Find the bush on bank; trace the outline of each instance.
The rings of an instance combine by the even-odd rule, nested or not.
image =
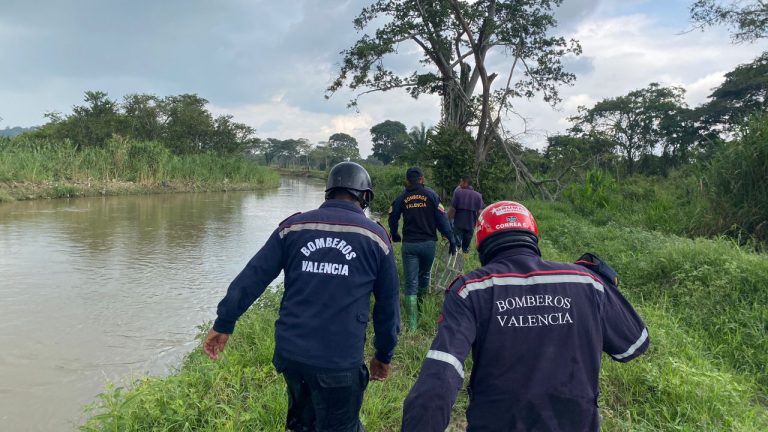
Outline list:
[[[700,431],[768,431],[766,365],[768,361],[768,292],[764,281],[768,279],[768,261],[765,256],[749,252],[726,240],[691,240],[611,223],[596,225],[575,214],[569,205],[535,202],[526,202],[537,217],[541,231],[544,258],[572,261],[585,251],[596,252],[612,264],[620,273],[622,290],[646,321],[652,341],[649,353],[628,364],[619,364],[605,358],[601,381],[601,412],[605,431],[695,430]],[[199,348],[188,355],[177,373],[165,378],[145,378],[129,385],[127,390],[110,386],[90,412],[92,416],[81,429],[85,431],[144,431],[148,430],[191,431],[282,431],[287,402],[282,379],[272,368],[273,330],[280,294],[264,296],[242,319],[221,361],[210,362]],[[370,383],[361,415],[367,431],[399,431],[403,400],[414,381],[433,336],[442,298],[437,294],[429,297],[419,331],[401,334],[390,381]],[[455,424],[461,424],[467,401],[465,391],[461,392],[453,416]],[[466,270],[479,265],[474,251],[467,259]]]

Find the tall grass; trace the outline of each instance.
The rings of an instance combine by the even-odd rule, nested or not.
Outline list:
[[[223,156],[212,154],[174,155],[157,142],[138,142],[118,137],[112,138],[104,148],[86,148],[78,150],[69,141],[57,142],[19,137],[14,139],[0,140],[0,181],[37,183],[52,182],[70,182],[83,183],[97,181],[105,182],[116,181],[132,182],[143,185],[156,185],[161,183],[177,181],[190,182],[235,182],[274,187],[279,181],[278,175],[272,170],[240,156]]]
[[[539,222],[544,258],[572,261],[584,251],[596,252],[612,264],[621,275],[621,288],[648,324],[652,342],[649,353],[626,365],[604,359],[600,402],[604,431],[768,431],[766,365],[768,361],[768,260],[765,255],[751,253],[726,240],[692,240],[613,223],[596,225],[578,215],[566,204],[527,202]],[[271,366],[274,321],[279,303],[279,293],[264,297],[244,315],[221,360],[213,363],[198,349],[188,355],[177,373],[165,378],[144,378],[126,389],[110,386],[94,406],[83,431],[144,431],[148,430],[191,431],[282,431],[286,407],[284,383]],[[415,379],[432,338],[442,299],[437,293],[427,298],[419,330],[402,334],[395,358],[391,380],[370,383],[361,415],[368,431],[399,431],[403,400]],[[460,424],[467,401],[466,392],[461,393],[454,411],[454,421]],[[467,257],[466,270],[479,265],[475,252]]]
[[[743,127],[739,138],[720,149],[713,162],[708,178],[711,186],[713,216],[712,226],[721,232],[725,230],[738,235],[744,233],[768,244],[768,114],[763,113],[752,117]]]

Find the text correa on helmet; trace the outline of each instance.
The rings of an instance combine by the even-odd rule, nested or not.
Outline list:
[[[541,255],[538,245],[539,230],[533,215],[524,205],[513,201],[500,201],[486,207],[480,214],[476,224],[476,241],[481,263],[485,264],[498,252],[514,246],[520,246],[529,248]]]

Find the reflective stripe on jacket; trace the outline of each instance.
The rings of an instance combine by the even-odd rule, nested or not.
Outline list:
[[[355,368],[362,360],[371,294],[375,297],[373,316],[376,358],[387,363],[391,360],[399,331],[399,281],[389,237],[382,227],[369,219],[355,203],[341,200],[328,200],[318,209],[292,216],[281,223],[262,248],[231,283],[225,297],[219,304],[214,329],[226,333],[232,333],[236,321],[264,291],[268,284],[284,270],[284,292],[275,329],[275,351],[285,358],[314,366],[326,368]]]
[[[464,379],[464,360],[472,350],[473,366],[469,385],[470,403],[467,413],[468,431],[599,431],[598,382],[602,352],[607,352],[614,360],[626,362],[642,354],[649,345],[648,331],[641,319],[615,286],[581,265],[545,261],[526,248],[502,252],[487,265],[455,281],[447,292],[437,334],[427,354],[417,381],[404,402],[403,431],[443,432],[448,425],[452,406]]]

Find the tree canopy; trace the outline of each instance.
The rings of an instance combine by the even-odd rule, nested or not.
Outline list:
[[[514,108],[511,101],[515,98],[540,96],[551,104],[559,101],[558,85],[572,83],[576,76],[565,71],[562,60],[567,56],[580,54],[581,49],[578,42],[551,35],[556,23],[551,11],[563,0],[479,0],[475,1],[441,0],[378,0],[363,10],[353,23],[358,31],[365,31],[370,26],[379,26],[371,34],[366,33],[351,47],[342,52],[343,58],[338,77],[328,88],[327,96],[345,86],[358,92],[349,105],[356,105],[360,96],[371,92],[405,89],[413,98],[426,93],[442,97],[442,122],[448,126],[464,130],[471,126],[477,131],[474,141],[474,157],[477,162],[484,161],[494,142],[498,142],[502,115]],[[418,49],[421,57],[414,60],[413,71],[403,72],[384,63],[387,57],[405,52],[399,45],[406,43]],[[494,56],[505,56],[509,58],[504,70],[492,71],[488,69],[488,59]]]
[[[768,110],[768,51],[764,53],[750,63],[737,66],[733,71],[728,72],[725,76],[725,81],[712,92],[707,103],[698,109],[703,123],[709,127],[718,127],[730,132],[754,113]]]
[[[698,0],[690,7],[690,14],[693,22],[702,28],[717,25],[725,25],[730,27],[732,40],[736,43],[753,42],[768,36],[768,4],[762,0],[738,0],[724,3],[718,0]]]
[[[387,120],[383,122],[373,126],[370,130],[373,146],[373,156],[379,160],[384,164],[389,164],[403,157],[408,152],[410,139],[405,125],[398,121]]]
[[[360,155],[357,140],[353,137],[344,133],[335,133],[328,138],[328,149],[330,154],[331,164],[334,164],[348,159],[352,160],[356,160],[360,159]]]
[[[663,87],[656,83],[651,83],[648,87],[630,92],[626,95],[602,100],[590,108],[580,107],[578,115],[571,118],[574,125],[569,132],[579,136],[610,140],[625,159],[629,173],[634,173],[634,163],[643,155],[648,154],[657,147],[662,147],[664,151],[673,152],[678,140],[669,140],[673,125],[680,120],[682,111],[687,108],[683,100],[684,90],[680,87]]]
[[[214,117],[206,108],[207,100],[195,94],[174,95],[161,98],[151,94],[130,94],[125,96],[122,103],[110,99],[104,91],[87,91],[84,98],[85,104],[74,106],[72,114],[64,116],[58,113],[47,113],[49,122],[34,132],[36,136],[60,140],[67,139],[79,147],[103,147],[113,135],[120,135],[142,141],[158,141],[176,154],[212,152],[226,154],[242,153],[256,144],[255,130],[247,125],[233,121],[230,115]]]

